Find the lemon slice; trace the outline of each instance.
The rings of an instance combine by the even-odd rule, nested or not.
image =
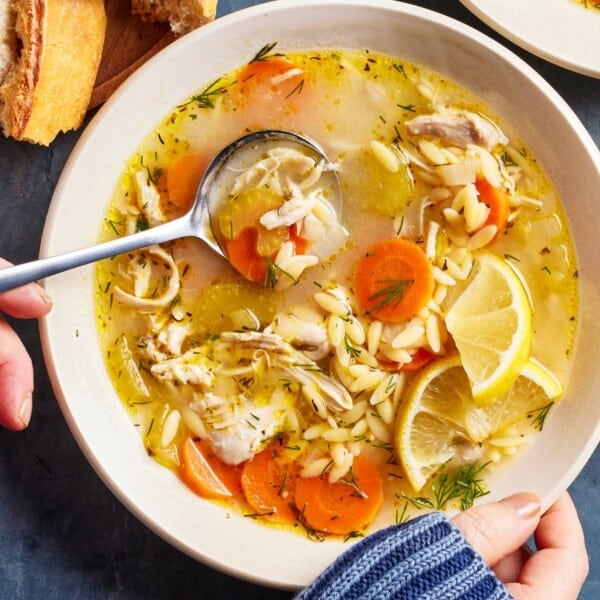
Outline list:
[[[515,271],[503,259],[485,251],[478,254],[475,259],[474,273],[465,289],[458,297],[447,313],[445,323],[454,340],[470,382],[473,398],[477,403],[484,405],[507,391],[514,382],[530,354],[532,331],[532,312],[527,293]]]
[[[546,415],[552,403],[562,395],[562,386],[550,371],[534,360],[528,360],[511,389],[503,396],[490,402],[485,406],[480,406],[473,401],[470,382],[458,355],[452,355],[429,364],[413,381],[398,412],[395,428],[394,445],[397,458],[401,463],[408,479],[415,491],[421,490],[432,475],[451,459],[458,458],[463,462],[474,462],[480,459],[486,459],[486,453],[497,449],[518,447],[534,434],[539,420]]]

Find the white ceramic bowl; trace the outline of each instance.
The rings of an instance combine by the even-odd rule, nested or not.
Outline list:
[[[368,48],[432,67],[478,94],[502,117],[511,122],[552,179],[564,200],[576,241],[581,273],[581,315],[579,349],[570,389],[542,435],[505,478],[490,482],[490,500],[524,489],[539,493],[547,506],[573,481],[595,448],[600,435],[600,381],[595,372],[600,361],[600,264],[597,248],[600,226],[597,202],[600,185],[600,154],[579,120],[555,91],[521,60],[485,36],[457,22],[418,7],[385,0],[281,0],[228,15],[176,42],[135,73],[103,108],[80,138],[55,191],[44,232],[42,253],[45,257],[94,243],[98,238],[105,210],[124,164],[146,135],[178,102],[224,73],[246,62],[264,45],[277,40],[277,50],[328,47]],[[170,472],[149,458],[106,374],[99,346],[93,309],[93,266],[85,267],[49,279],[46,287],[55,300],[54,310],[42,323],[43,347],[53,385],[64,415],[83,452],[106,484],[131,511],[158,534],[184,552],[222,571],[265,585],[291,589],[308,583],[349,545],[336,541],[318,542],[266,527],[196,497]]]

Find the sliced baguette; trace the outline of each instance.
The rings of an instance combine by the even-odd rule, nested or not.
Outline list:
[[[78,128],[82,124],[92,92],[101,57],[106,27],[104,0],[0,0],[4,5],[0,19],[0,127],[5,136],[48,146],[59,133]]]
[[[168,22],[173,32],[178,35],[186,33],[214,19],[216,14],[217,0],[131,0],[132,13],[137,15],[145,21],[150,22]]]

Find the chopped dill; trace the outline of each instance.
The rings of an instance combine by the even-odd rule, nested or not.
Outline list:
[[[394,63],[393,66],[394,69],[402,75],[403,75],[406,80],[407,78],[407,76],[404,67],[404,65],[396,63]]]
[[[149,229],[149,223],[146,217],[144,216],[138,216],[136,220],[136,224],[135,228],[136,232],[144,231],[145,230]]]
[[[277,495],[281,497],[281,495],[282,497],[285,490],[286,484],[287,484],[288,472],[286,471],[283,476],[282,481],[277,492]]]
[[[296,93],[300,94],[302,91],[304,84],[304,79],[303,79],[287,94],[286,99],[290,97],[294,94]]]
[[[344,538],[344,542],[350,541],[352,539],[363,538],[365,534],[358,531],[350,531]]]
[[[120,236],[121,234],[119,227],[123,225],[123,221],[115,221],[111,219],[106,219],[105,221],[108,226],[112,229],[115,234],[115,235]]]
[[[344,342],[345,348],[349,355],[356,358],[356,357],[360,356],[361,352],[361,349],[355,346],[354,347],[346,334],[344,337]]]

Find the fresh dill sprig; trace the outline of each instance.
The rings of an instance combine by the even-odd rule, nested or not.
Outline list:
[[[527,417],[532,420],[531,424],[533,428],[541,432],[545,423],[546,418],[550,410],[554,404],[554,401],[550,401],[549,403],[537,409],[528,412]]]
[[[361,355],[361,349],[355,346],[353,346],[350,340],[346,334],[344,337],[344,342],[345,348],[349,355],[355,358]]]
[[[228,85],[221,84],[221,77],[211,83],[198,94],[191,97],[188,101],[183,104],[178,106],[179,109],[184,108],[190,104],[196,103],[201,108],[215,108],[214,99],[226,92]]]
[[[294,277],[291,273],[283,269],[278,265],[271,259],[267,257],[267,269],[265,274],[264,287],[270,289],[274,289],[277,282],[280,274],[289,278],[294,284],[298,283],[298,279]]]
[[[476,499],[489,493],[485,488],[482,478],[478,475],[491,463],[487,462],[482,465],[476,463],[463,466],[451,475],[447,470],[443,472],[432,482],[432,490],[435,500],[435,508],[439,510],[445,509],[450,501],[459,499],[462,511],[471,507]]]
[[[358,486],[357,479],[351,467],[347,475],[347,476],[339,480],[339,482],[350,487],[353,491],[353,495],[365,499],[369,496]]]
[[[309,539],[315,541],[324,541],[324,536],[311,526],[307,523],[305,516],[305,507],[301,510],[292,503],[289,503],[288,505],[294,514],[296,518],[296,522],[304,529]]]
[[[364,537],[364,533],[363,533],[359,531],[351,531],[345,536],[343,541],[345,542],[349,541],[353,539],[362,538]]]
[[[367,314],[372,314],[393,303],[396,307],[400,302],[407,288],[414,282],[413,280],[393,279],[385,279],[383,280],[377,280],[376,283],[387,284],[369,297],[369,300],[377,301],[375,305],[370,308],[367,312]]]
[[[435,505],[430,498],[422,496],[416,497],[409,496],[403,492],[402,492],[401,496],[410,504],[414,507],[420,510],[425,508],[428,509],[434,509]]]
[[[402,511],[400,513],[397,508],[395,514],[395,521],[396,525],[398,525],[404,523],[408,521],[410,517],[407,511],[409,504],[408,499],[404,504]]]
[[[277,44],[277,42],[274,42],[267,44],[260,49],[254,57],[250,60],[248,64],[256,62],[266,61]]]

